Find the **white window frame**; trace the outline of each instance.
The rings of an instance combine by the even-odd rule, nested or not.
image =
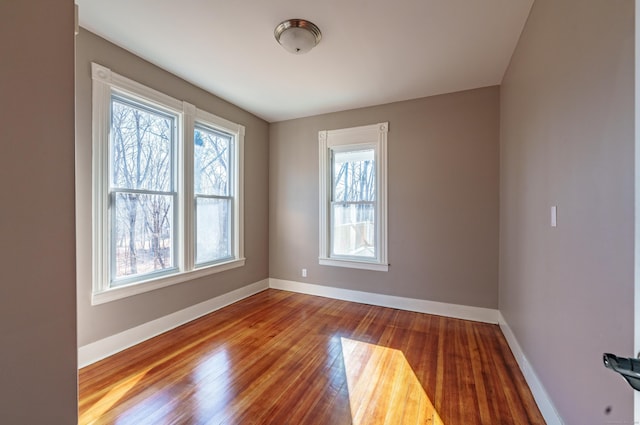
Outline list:
[[[92,199],[93,277],[92,306],[161,288],[245,265],[244,248],[244,176],[244,126],[232,122],[200,109],[190,103],[176,99],[122,76],[99,64],[92,62],[92,124],[92,157]],[[111,123],[111,98],[112,92],[146,103],[177,116],[177,140],[176,153],[178,166],[176,188],[178,194],[175,208],[176,216],[175,269],[156,276],[145,276],[129,284],[111,287],[110,252],[110,228],[108,208],[109,184],[109,150]],[[224,261],[195,267],[195,201],[193,168],[194,142],[194,129],[197,124],[227,133],[234,137],[232,158],[235,175],[230,185],[233,193],[232,240],[233,258]]]
[[[319,264],[323,265],[379,271],[388,271],[387,226],[387,145],[388,121],[371,125],[333,130],[324,130],[319,132],[319,176],[320,188],[319,211],[320,228],[319,237]],[[371,259],[348,257],[337,257],[331,255],[331,225],[332,219],[331,198],[332,182],[331,184],[332,151],[343,151],[369,149],[374,148],[376,172],[375,228],[376,236],[376,257]]]

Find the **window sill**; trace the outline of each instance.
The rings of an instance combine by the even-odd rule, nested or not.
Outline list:
[[[147,281],[140,282],[104,290],[99,292],[94,292],[92,295],[91,305],[98,305],[140,294],[198,278],[236,268],[244,266],[246,259],[241,258],[203,268],[197,269],[187,272],[178,273]]]
[[[386,264],[360,261],[346,260],[342,260],[326,258],[319,258],[319,264],[321,265],[341,267],[350,268],[361,269],[375,271],[382,271],[387,272],[390,265]]]

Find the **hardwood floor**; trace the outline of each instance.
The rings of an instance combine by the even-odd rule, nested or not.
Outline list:
[[[328,299],[269,289],[80,370],[79,383],[79,415],[81,424],[358,424],[436,424],[440,425],[507,424],[545,424],[498,326]]]

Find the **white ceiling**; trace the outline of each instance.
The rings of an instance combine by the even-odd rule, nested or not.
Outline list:
[[[174,74],[271,122],[500,84],[505,71],[534,0],[246,0],[78,0],[80,25]],[[322,40],[316,48],[304,55],[292,55],[275,42],[273,32],[278,23],[288,18],[302,18],[314,22],[322,30]]]

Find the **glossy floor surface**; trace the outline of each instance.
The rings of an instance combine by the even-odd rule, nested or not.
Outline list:
[[[321,298],[269,289],[85,368],[80,371],[79,415],[81,424],[359,424],[436,424],[441,425],[506,424],[545,424],[498,326]]]

